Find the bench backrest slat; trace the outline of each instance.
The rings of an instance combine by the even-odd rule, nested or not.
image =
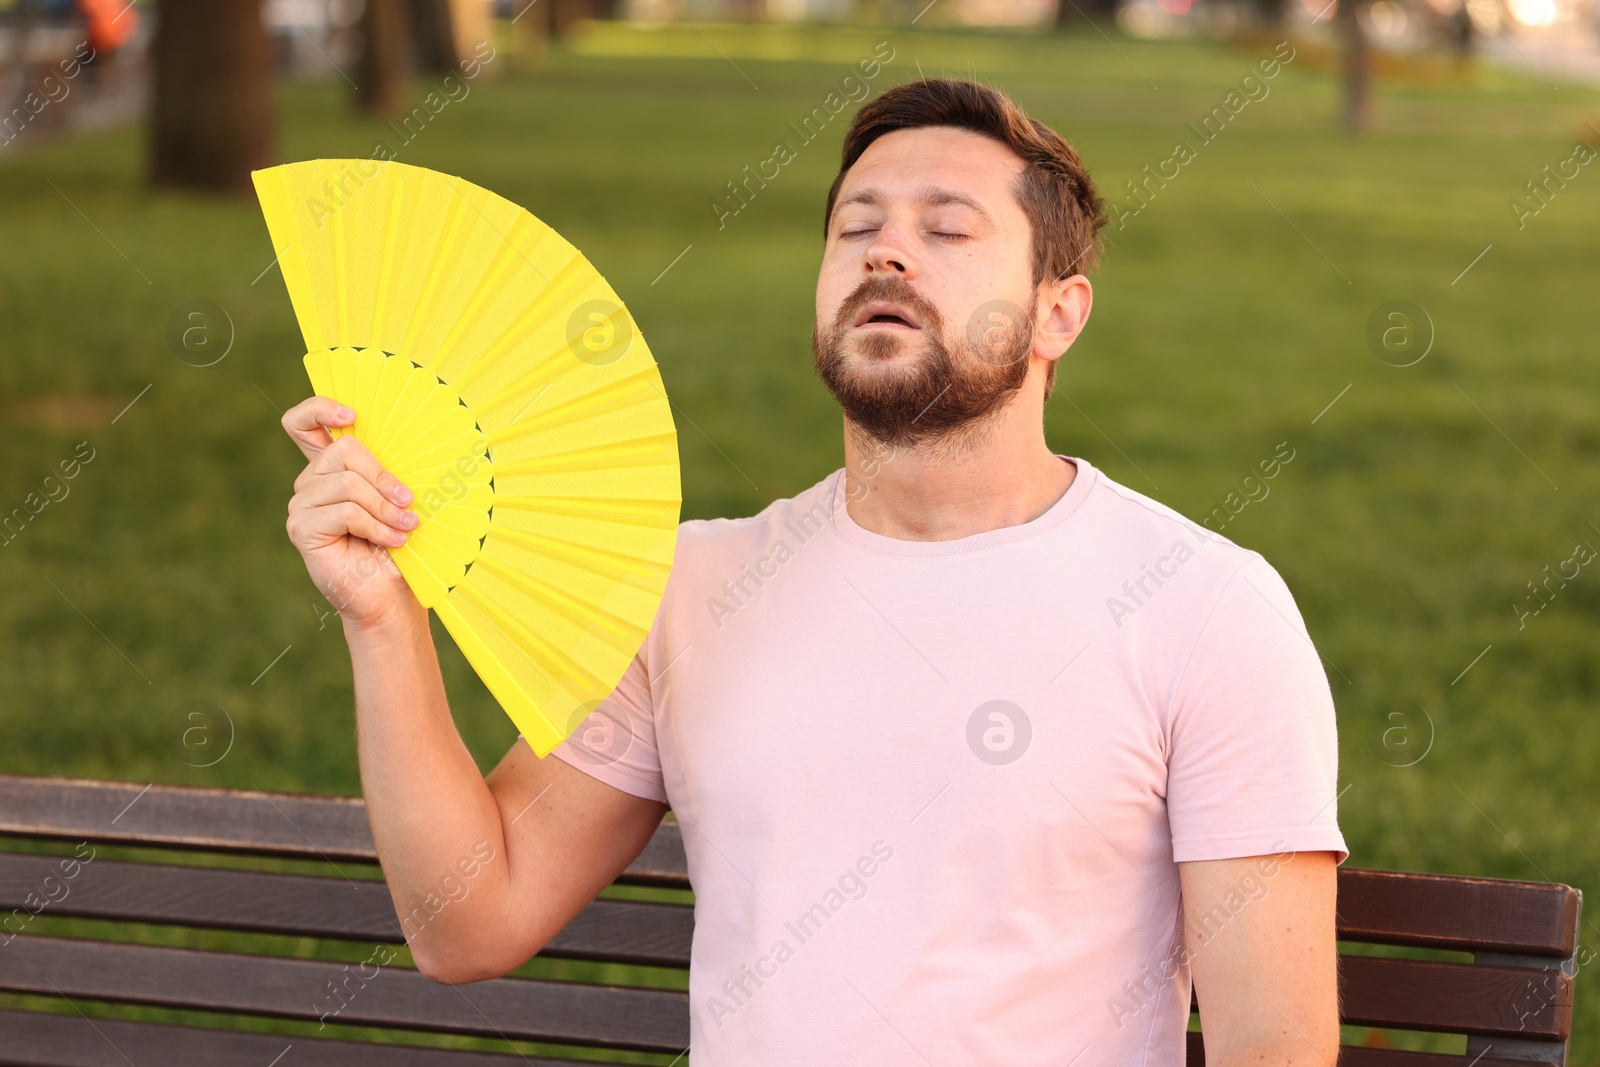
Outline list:
[[[0,971],[0,990],[338,1023],[674,1053],[688,1046],[689,1017],[687,993],[528,979],[495,979],[463,987],[436,984],[412,969],[381,966],[381,962],[349,963],[222,953],[156,946],[92,941],[21,934],[5,945]]]
[[[1572,978],[1559,971],[1530,972],[1525,969],[1463,963],[1342,955],[1339,960],[1342,1016],[1346,1024],[1529,1039],[1565,1040],[1570,1033],[1572,1013]]]
[[[1353,941],[1471,951],[1493,951],[1564,958],[1571,956],[1575,947],[1579,897],[1575,889],[1564,885],[1376,870],[1341,871],[1337,903],[1340,937]]]
[[[19,1067],[128,1067],[129,1062],[143,1067],[268,1067],[277,1061],[277,1067],[439,1067],[442,1062],[454,1067],[580,1067],[571,1060],[475,1051],[452,1051],[444,1055],[436,1049],[407,1047],[396,1043],[368,1044],[338,1039],[202,1028],[100,1017],[90,1021],[75,1013],[51,1013],[0,1009],[0,1035],[4,1035],[5,1063]]]
[[[307,794],[152,785],[144,786],[71,778],[0,775],[0,833],[27,837],[302,859],[376,864],[378,860],[363,799]],[[618,882],[689,889],[686,861],[679,826],[669,817]]]
[[[77,779],[0,776],[0,833],[49,838],[297,858],[376,863],[377,859],[362,799],[353,798],[153,785],[145,786]]]
[[[432,915],[425,909],[400,920],[386,885],[379,881],[96,859],[79,865],[71,879],[61,877],[57,856],[0,853],[0,937],[27,929],[23,916],[36,909],[61,916],[399,944],[407,935],[424,936]],[[602,899],[592,902],[554,938],[542,953],[549,956],[683,968],[688,966],[693,924],[692,906]]]
[[[1341,1045],[1337,1067],[1447,1067],[1468,1067],[1470,1058],[1470,1067],[1530,1067],[1528,1060],[1508,1059],[1486,1055],[1475,1058],[1444,1054],[1387,1048]],[[1206,1067],[1202,1033],[1190,1031],[1187,1035],[1187,1052],[1186,1067]]]

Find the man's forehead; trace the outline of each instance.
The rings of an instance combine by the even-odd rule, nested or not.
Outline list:
[[[993,222],[992,212],[1005,210],[1005,205],[1012,200],[1013,179],[1026,167],[1020,157],[1002,143],[979,133],[954,127],[927,127],[893,131],[872,142],[852,167],[835,207],[859,204],[881,208],[892,202],[908,202],[917,207],[964,205]],[[896,174],[898,162],[908,164],[904,172]]]
[[[925,181],[911,190],[909,200],[914,207],[929,207],[958,204],[969,208],[992,223],[992,218],[977,195],[954,188]],[[857,189],[840,198],[838,206],[858,204],[881,208],[896,199],[901,194],[876,186],[871,186]]]

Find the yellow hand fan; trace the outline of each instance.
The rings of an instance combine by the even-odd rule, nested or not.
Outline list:
[[[355,424],[329,432],[354,434],[414,495],[421,524],[391,556],[420,602],[436,613],[496,699],[541,758],[567,737],[614,688],[651,627],[672,564],[681,499],[676,431],[657,365],[619,297],[578,250],[525,209],[456,177],[386,160],[306,161],[257,171],[252,176],[308,353],[303,359],[314,390],[356,410]]]

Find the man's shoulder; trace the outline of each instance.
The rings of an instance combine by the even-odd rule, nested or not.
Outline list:
[[[1171,627],[1174,635],[1192,634],[1203,626],[1231,592],[1264,610],[1269,606],[1287,619],[1299,617],[1293,596],[1281,574],[1259,551],[1240,545],[1163,503],[1098,472],[1091,501],[1090,550],[1102,556],[1112,578],[1107,607],[1120,625],[1137,613],[1142,624]],[[1143,611],[1145,604],[1159,602],[1177,610]]]
[[[1176,551],[1180,544],[1198,559],[1203,557],[1213,569],[1230,573],[1248,560],[1260,558],[1260,554],[1189,518],[1170,506],[1113,479],[1098,470],[1091,498],[1092,530],[1109,544],[1121,546],[1138,554]]]
[[[1097,549],[1105,552],[1113,567],[1106,608],[1118,631],[1136,627],[1146,648],[1162,650],[1155,661],[1183,676],[1199,661],[1191,659],[1204,633],[1215,635],[1205,657],[1224,656],[1219,662],[1236,666],[1240,648],[1265,648],[1258,636],[1298,631],[1300,641],[1312,641],[1296,601],[1280,572],[1258,551],[1243,546],[1141,493],[1102,477],[1096,486],[1101,525],[1095,530]]]
[[[774,500],[757,513],[749,516],[685,520],[679,523],[674,569],[690,569],[707,562],[723,562],[731,558],[742,558],[752,552],[759,553],[780,540],[808,539],[830,524],[836,478],[842,472],[840,468],[828,473],[812,485],[790,496]]]

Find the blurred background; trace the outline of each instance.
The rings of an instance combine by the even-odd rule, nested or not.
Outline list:
[[[248,177],[251,168],[316,157],[386,157],[459,175],[524,205],[579,247],[629,304],[660,365],[678,417],[686,518],[750,515],[841,465],[839,409],[813,373],[808,340],[825,196],[849,117],[864,98],[925,73],[969,76],[1005,90],[1077,146],[1112,212],[1091,324],[1063,362],[1046,414],[1050,443],[1267,557],[1288,580],[1328,667],[1341,729],[1340,819],[1355,865],[1564,882],[1600,890],[1596,625],[1600,532],[1596,266],[1600,213],[1600,5],[1594,0],[364,0],[0,0],[0,772],[359,794],[349,662],[337,618],[311,584],[282,527],[301,457],[279,427],[280,412],[309,394],[298,333]],[[451,704],[464,739],[488,771],[517,733],[436,625]],[[1584,923],[1572,1063],[1600,1064],[1599,912]],[[1360,1031],[1348,1041],[1460,1050],[1429,1036]],[[263,951],[327,957],[339,948],[259,939]],[[774,179],[747,180],[783,144],[793,153]],[[193,1014],[82,1005],[85,1011],[182,1020]],[[589,965],[533,960],[520,975],[581,970]],[[203,945],[222,935],[169,930],[168,943]],[[40,917],[62,931],[95,924]]]

